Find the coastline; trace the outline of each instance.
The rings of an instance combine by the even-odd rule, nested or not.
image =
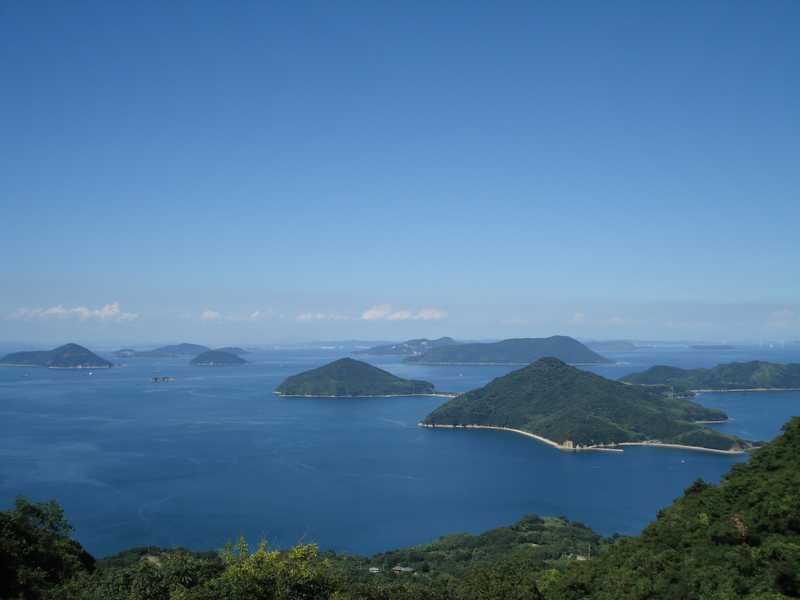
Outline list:
[[[570,442],[562,444],[539,435],[522,430],[498,426],[474,425],[430,424],[419,422],[417,426],[432,429],[485,429],[511,432],[526,436],[565,452],[595,451],[614,452],[625,452],[620,446],[641,446],[667,448],[706,452],[727,455],[738,455],[745,454],[747,450],[724,450],[695,446],[666,443],[655,441],[629,442],[586,446],[575,446]]]
[[[531,362],[442,362],[416,361],[404,360],[405,363],[432,366],[514,366],[519,365],[528,366]],[[611,366],[621,364],[613,360],[608,362],[590,362],[564,363],[573,366],[598,366],[602,365]]]
[[[56,369],[109,369],[114,367],[114,365],[84,366],[85,365],[71,366],[54,366],[31,364],[7,363],[0,363],[0,367],[19,368],[33,368]]]
[[[800,388],[742,388],[738,389],[694,389],[689,391],[693,393],[730,393],[753,392],[775,392],[796,391],[800,391]]]
[[[530,438],[565,452],[588,451],[623,452],[622,449],[606,446],[597,445],[593,446],[575,446],[571,444],[562,444],[539,435],[519,429],[485,425],[461,425],[439,424],[428,424],[419,422],[418,426],[431,429],[479,429],[505,431],[516,433]]]
[[[356,395],[333,395],[311,394],[285,394],[274,390],[272,394],[282,397],[307,398],[378,398],[401,397],[434,397],[453,398],[459,395],[458,393],[435,392],[429,393],[390,394]]]

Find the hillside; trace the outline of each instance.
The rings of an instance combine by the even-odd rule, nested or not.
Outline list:
[[[431,340],[425,338],[409,340],[400,343],[376,346],[365,350],[357,350],[354,354],[383,355],[412,356],[422,354],[431,349],[459,344],[453,338],[447,337],[442,337],[437,339]]]
[[[719,410],[705,408],[690,401],[661,394],[647,389],[613,381],[568,365],[557,359],[546,358],[492,381],[485,387],[462,394],[433,411],[422,423],[429,426],[454,425],[481,425],[517,429],[537,435],[567,447],[617,444],[657,440],[662,443],[677,444],[720,450],[737,450],[747,447],[748,443],[694,423],[703,420],[724,420],[727,416]]]
[[[599,364],[612,362],[571,337],[563,336],[554,336],[546,338],[525,338],[509,339],[492,343],[471,343],[445,346],[431,349],[423,354],[407,357],[405,361],[435,364],[467,364],[471,363],[504,364],[527,364],[543,357],[554,357],[571,364]]]
[[[275,393],[280,395],[295,396],[338,396],[345,397],[430,394],[434,393],[434,386],[430,382],[404,379],[364,362],[348,358],[343,358],[318,368],[306,371],[289,377],[276,388]]]
[[[248,362],[235,354],[216,350],[210,350],[200,354],[191,360],[190,364],[197,366],[227,366],[242,365]]]
[[[677,390],[713,390],[783,388],[800,388],[800,364],[782,364],[757,361],[741,363],[737,362],[722,364],[710,369],[688,369],[659,365],[642,372],[631,374],[621,378],[621,381],[641,385],[671,385]]]
[[[113,367],[112,363],[100,357],[86,348],[75,343],[69,343],[52,350],[44,351],[35,351],[11,353],[0,359],[0,365],[15,366],[31,366],[53,368],[106,368]]]
[[[720,598],[724,599],[745,598],[771,600],[800,597],[800,504],[797,491],[800,487],[800,418],[796,417],[784,426],[782,435],[754,453],[749,462],[736,465],[717,487],[698,480],[637,537],[622,539],[595,560],[573,565],[547,589],[546,598],[554,600],[630,600],[647,598],[657,600]]]

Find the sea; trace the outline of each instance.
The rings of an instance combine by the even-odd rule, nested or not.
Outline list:
[[[697,478],[717,483],[732,466],[748,457],[658,448],[630,447],[622,453],[565,453],[522,436],[500,431],[450,431],[422,429],[416,424],[446,399],[434,397],[402,397],[351,399],[277,397],[272,391],[285,377],[349,354],[352,347],[329,345],[317,347],[261,349],[245,355],[250,364],[240,367],[192,367],[188,358],[120,358],[101,353],[120,366],[112,369],[53,370],[29,368],[0,368],[0,508],[10,507],[18,494],[37,500],[58,500],[73,526],[75,538],[97,557],[138,546],[185,547],[197,550],[217,549],[242,535],[253,544],[263,539],[278,549],[302,542],[343,553],[369,554],[427,542],[455,532],[478,532],[511,524],[527,514],[563,516],[586,524],[602,534],[636,534]],[[605,354],[616,363],[584,368],[613,379],[658,364],[707,368],[723,362],[759,359],[778,362],[800,362],[800,346],[756,346],[722,350],[669,345]],[[733,420],[716,427],[752,440],[772,440],[791,416],[800,414],[800,392],[706,393],[696,399],[704,405],[724,409]],[[398,357],[361,356],[365,360],[400,376],[433,381],[440,390],[457,392],[477,388],[519,366],[430,366],[403,363]],[[153,383],[156,375],[175,377],[173,382]]]

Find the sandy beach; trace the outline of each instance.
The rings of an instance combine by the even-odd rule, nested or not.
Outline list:
[[[508,431],[529,437],[565,452],[592,451],[619,452],[625,451],[619,446],[637,446],[658,447],[715,453],[729,455],[740,455],[747,452],[744,450],[724,450],[678,444],[664,443],[658,441],[624,442],[612,444],[585,446],[576,446],[569,442],[562,444],[544,437],[522,430],[497,426],[477,425],[468,425],[430,424],[419,422],[417,426],[434,429],[482,429]]]

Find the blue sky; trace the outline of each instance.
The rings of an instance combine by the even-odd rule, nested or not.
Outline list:
[[[168,341],[175,339],[239,343],[341,338],[382,339],[444,334],[471,338],[566,334],[601,338],[800,339],[800,70],[800,2],[447,2],[125,3],[6,2],[0,5],[0,203],[0,277],[0,340]]]

